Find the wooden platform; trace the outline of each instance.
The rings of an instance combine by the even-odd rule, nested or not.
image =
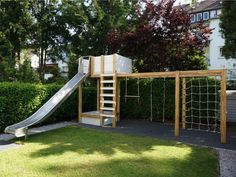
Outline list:
[[[100,123],[100,115],[99,111],[91,111],[87,112],[83,112],[81,115],[80,122],[81,123],[92,125],[101,126]],[[104,120],[104,125],[110,125],[112,122],[112,118],[110,117],[105,117]],[[112,112],[110,111],[104,111],[104,113],[106,113],[108,115],[112,115]]]

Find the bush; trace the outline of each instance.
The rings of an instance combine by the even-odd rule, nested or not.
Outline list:
[[[39,84],[37,85],[22,83],[16,83],[2,82],[0,85],[0,131],[3,131],[6,126],[16,123],[25,119],[34,113],[38,109],[50,98],[63,86],[61,85],[50,84],[48,85],[43,85]],[[52,114],[49,118],[41,123],[44,124],[51,123],[65,120],[69,120],[73,118],[77,117],[78,113],[77,114],[78,106],[78,101],[77,92],[74,92],[60,107],[56,112]],[[96,88],[84,88],[83,95],[83,109],[84,111],[96,109]]]
[[[165,120],[169,121],[173,121],[175,112],[175,79],[153,79],[155,80],[147,79],[140,79],[140,98],[129,98],[125,99],[125,79],[121,83],[121,118],[138,119],[149,119],[151,112],[150,104],[151,92],[151,82],[152,84],[152,96],[153,118],[154,121],[158,121],[162,120],[164,111]],[[0,132],[7,126],[16,123],[28,117],[32,114],[39,108],[63,86],[61,85],[50,84],[46,85],[38,85],[18,83],[0,83]],[[197,109],[207,107],[212,110],[219,108],[219,94],[218,89],[216,92],[214,85],[219,85],[219,81],[212,79],[193,79],[192,83],[187,81],[187,88],[189,88],[191,83],[193,87],[192,90],[195,94],[200,92],[203,94],[201,98],[201,104],[194,102],[192,106]],[[53,123],[59,121],[68,120],[77,117],[78,103],[77,91],[75,92],[65,101],[57,111],[41,124]],[[83,87],[83,111],[89,111],[96,110],[96,87],[87,87]],[[128,95],[137,95],[138,90],[137,79],[128,79]],[[201,111],[201,116],[207,115],[210,116],[215,116],[215,112],[211,111],[205,111]],[[213,102],[217,102],[217,104],[210,104],[207,106],[205,102],[206,100]],[[193,95],[193,100],[199,100],[199,95]],[[199,116],[199,110],[193,112],[195,116]],[[186,97],[186,102],[190,102],[190,97]],[[209,98],[203,95],[207,93],[210,93]],[[209,85],[209,90],[204,86]],[[187,115],[191,112],[188,110]],[[202,87],[199,87],[199,82]],[[196,118],[195,122],[198,122]],[[181,98],[180,103],[181,105]]]
[[[140,97],[138,102],[138,98],[127,98],[125,103],[125,81],[121,82],[121,118],[138,119],[149,119],[151,115],[151,82],[152,84],[152,104],[153,120],[161,120],[163,116],[163,107],[164,93],[165,95],[165,109],[164,113],[165,115],[165,119],[172,119],[174,115],[175,100],[175,83],[174,79],[166,79],[164,82],[164,79],[153,79],[155,80],[147,79],[140,79],[139,83],[140,91]],[[128,95],[137,95],[138,91],[138,86],[137,79],[129,79],[127,85]],[[165,88],[165,94],[164,91],[164,86]]]
[[[30,60],[26,58],[23,63],[19,65],[19,69],[16,72],[16,79],[18,82],[33,83],[40,83],[40,78],[38,72],[34,70],[31,66],[31,62]]]
[[[49,73],[52,74],[52,77],[50,77],[46,80],[45,81],[46,84],[53,84],[51,83],[58,84],[65,84],[68,80],[67,78],[62,76],[60,72],[60,69],[57,67],[53,68],[52,68]]]
[[[150,119],[151,115],[151,83],[152,85],[152,112],[154,121],[161,121],[163,117],[163,111],[165,120],[169,121],[173,121],[175,116],[175,79],[167,79],[159,78],[157,79],[141,79],[139,83],[140,91],[140,97],[138,103],[138,98],[127,98],[125,102],[125,83],[124,79],[121,83],[121,118],[138,119]],[[208,108],[210,110],[201,110],[201,116],[215,116],[216,111],[211,111],[219,108],[219,100],[220,96],[218,90],[220,89],[220,85],[219,81],[211,78],[209,79],[204,78],[200,79],[192,79],[192,82],[188,82],[188,79],[186,79],[186,88],[190,88],[192,84],[192,92],[198,94],[193,94],[192,98],[190,97],[186,97],[186,102],[189,103],[191,98],[193,100],[192,107],[194,107],[193,113],[195,116],[199,116],[199,112],[198,109]],[[137,79],[128,79],[127,85],[128,95],[137,95],[138,91],[138,86]],[[180,108],[181,110],[181,99],[182,89],[180,89]],[[190,104],[187,104],[187,109],[191,110],[190,109]],[[187,93],[190,93],[191,89],[187,89]],[[190,111],[188,111],[186,116],[189,116]],[[202,94],[200,98],[198,93]],[[201,102],[199,105],[199,98]],[[180,110],[180,117],[182,111]],[[197,118],[195,122],[199,121]],[[198,87],[200,83],[201,87]],[[217,90],[215,90],[215,84]],[[206,89],[208,85],[208,89]]]

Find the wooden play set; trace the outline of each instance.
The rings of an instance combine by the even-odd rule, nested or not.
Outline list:
[[[81,123],[102,126],[111,124],[113,128],[116,127],[116,122],[120,120],[120,83],[122,79],[131,78],[136,78],[140,79],[145,78],[171,78],[175,80],[175,106],[174,129],[174,135],[179,137],[180,131],[180,127],[181,123],[184,130],[188,122],[186,112],[192,112],[189,117],[194,117],[194,107],[187,108],[186,97],[188,96],[186,84],[192,78],[200,78],[217,77],[219,84],[219,90],[216,89],[215,96],[219,95],[219,114],[210,117],[209,111],[211,111],[211,107],[202,108],[197,110],[199,114],[207,108],[206,112],[207,120],[208,122],[208,117],[214,119],[216,123],[219,122],[219,130],[221,139],[221,143],[226,143],[226,70],[207,70],[185,71],[158,72],[136,73],[132,73],[132,61],[128,58],[115,54],[112,55],[105,55],[94,57],[90,55],[89,60],[90,64],[84,68],[89,67],[90,77],[97,80],[97,110],[86,112],[82,112],[82,85],[79,86],[79,122]],[[180,108],[182,111],[182,119],[180,122]],[[205,95],[206,98],[213,96],[214,95]],[[191,92],[190,96],[197,93]],[[209,101],[209,104],[216,104]],[[203,86],[199,85],[199,89]],[[199,95],[203,97],[204,95]]]

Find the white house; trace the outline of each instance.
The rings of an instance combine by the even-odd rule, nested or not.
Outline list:
[[[220,21],[219,16],[221,15],[222,1],[223,0],[207,0],[192,4],[185,4],[181,5],[184,9],[188,11],[191,17],[191,22],[192,24],[197,23],[201,21],[205,21],[209,26],[209,28],[213,29],[212,33],[210,37],[210,42],[209,47],[206,51],[206,55],[208,60],[209,68],[210,69],[223,69],[234,70],[235,73],[236,71],[236,59],[234,58],[228,59],[226,60],[222,55],[222,47],[224,44],[224,40],[223,36],[220,31]]]
[[[46,80],[51,77],[54,76],[50,73],[50,69],[57,67],[59,68],[60,72],[63,77],[67,77],[68,75],[68,71],[69,71],[67,62],[68,62],[66,56],[63,62],[61,59],[60,61],[52,62],[51,60],[47,61],[46,62],[46,72],[44,76],[44,77]],[[39,66],[39,57],[37,55],[33,54],[30,55],[31,61],[31,67],[35,69],[37,69]]]

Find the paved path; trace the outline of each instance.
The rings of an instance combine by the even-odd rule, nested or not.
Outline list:
[[[29,132],[29,135],[40,133],[56,129],[65,127],[71,125],[78,125],[77,123],[73,122],[59,122],[61,123],[52,124],[39,127],[29,129],[28,134]],[[19,146],[21,145],[19,145],[14,143],[8,142],[11,140],[15,138],[15,136],[10,134],[0,134],[0,151],[6,150],[12,148]]]
[[[5,141],[0,141],[0,151],[2,151],[17,147],[17,146],[21,146],[19,145],[17,145],[17,144]]]

